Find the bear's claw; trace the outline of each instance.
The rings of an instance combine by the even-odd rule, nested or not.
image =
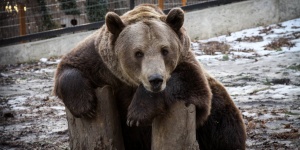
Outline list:
[[[141,109],[140,108],[142,107],[129,107],[128,113],[127,116],[127,125],[131,127],[134,126],[138,126],[142,125],[142,126],[146,125],[151,124],[152,121],[155,115],[154,114],[153,116],[154,112],[149,112],[145,111],[145,108],[144,111]],[[136,106],[138,105],[134,105],[132,106]]]
[[[130,127],[133,127],[134,125],[138,127],[140,125],[140,121],[132,120],[128,119],[127,121],[127,125]]]
[[[92,118],[96,116],[96,111],[95,110],[91,110],[91,111],[84,115],[82,115],[83,117]]]
[[[137,127],[141,125],[141,123],[144,124],[146,124],[147,121],[144,121],[144,122],[140,120],[135,120],[131,118],[132,119],[127,119],[127,123],[126,121],[127,126],[131,127],[136,126],[137,126]]]

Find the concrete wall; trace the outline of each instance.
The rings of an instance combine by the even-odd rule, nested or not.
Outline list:
[[[221,6],[185,13],[185,23],[184,25],[187,29],[191,39],[205,39],[245,29],[259,26],[272,24],[300,17],[300,0],[252,0]],[[71,50],[78,43],[94,31],[90,31],[88,32],[78,33],[50,39],[3,47],[0,47],[0,64],[8,64],[38,60],[43,57],[60,56],[65,54]]]
[[[65,54],[71,50],[73,48],[81,41],[89,35],[95,31],[87,31],[89,32],[84,32],[68,35],[62,36],[60,37],[43,40],[21,44],[13,45],[12,46],[0,47],[0,64],[9,64],[25,62],[31,61],[38,60],[43,57],[46,58],[54,56],[61,56]]]
[[[272,24],[300,17],[300,0],[251,0],[217,7],[186,13],[185,18],[185,22],[184,26],[186,27],[191,39],[205,39],[217,36],[226,34],[244,29],[260,26]]]

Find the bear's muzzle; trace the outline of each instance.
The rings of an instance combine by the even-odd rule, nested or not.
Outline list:
[[[148,79],[149,83],[151,84],[151,88],[153,92],[158,92],[162,89],[161,88],[163,81],[163,76],[158,74],[155,74],[148,77]]]

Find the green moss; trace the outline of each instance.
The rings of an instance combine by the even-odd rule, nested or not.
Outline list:
[[[248,76],[243,76],[243,77],[236,79],[238,80],[251,81],[257,81],[254,77]]]
[[[105,15],[107,11],[107,6],[106,1],[102,0],[87,0],[86,3],[86,10],[88,18],[89,21],[91,22],[95,22],[99,21],[104,20]]]
[[[286,115],[300,115],[299,113],[295,113],[290,111],[285,112]]]
[[[228,54],[227,54],[223,55],[222,61],[223,60],[224,61],[228,61],[229,59],[229,58]]]
[[[76,1],[74,0],[59,0],[61,9],[63,10],[66,15],[79,15],[80,13],[80,12],[77,8]]]
[[[271,82],[267,77],[265,82],[263,82],[265,86],[266,85],[271,85]]]
[[[290,66],[289,65],[288,69],[297,70],[295,71],[300,71],[300,64],[297,65],[295,64]]]
[[[250,95],[255,94],[258,92],[263,91],[270,89],[270,87],[264,87],[266,88],[257,89],[250,93]]]
[[[46,6],[46,4],[45,0],[37,0],[38,4],[40,5],[40,9],[42,16],[41,18],[42,22],[43,23],[41,28],[38,29],[41,31],[50,30],[56,28],[57,26],[52,20],[52,16],[50,15]]]

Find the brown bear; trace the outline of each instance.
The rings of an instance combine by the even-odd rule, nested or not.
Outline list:
[[[151,122],[156,116],[165,114],[170,106],[176,101],[180,100],[196,106],[197,138],[201,149],[245,149],[245,143],[246,137],[244,125],[241,115],[223,86],[203,70],[190,49],[190,39],[182,26],[184,21],[184,12],[179,8],[173,9],[166,15],[154,5],[145,4],[137,7],[121,16],[111,12],[107,13],[105,18],[106,24],[82,42],[69,53],[63,57],[57,69],[55,80],[54,93],[63,101],[65,105],[75,117],[85,117],[92,118],[95,114],[96,99],[95,92],[95,88],[109,85],[113,87],[121,119],[125,148],[130,149],[151,150]]]

